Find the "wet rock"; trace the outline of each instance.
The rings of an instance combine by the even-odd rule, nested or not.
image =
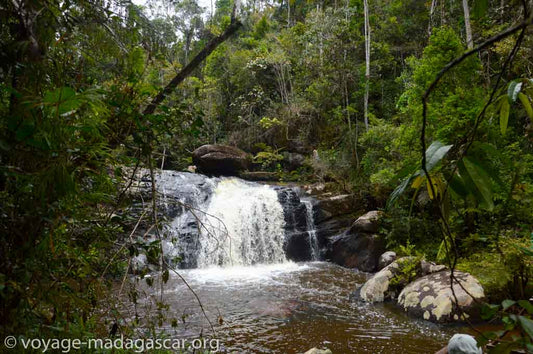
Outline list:
[[[313,260],[312,247],[309,232],[298,232],[290,235],[286,235],[286,241],[284,247],[285,254],[288,260],[297,262],[308,261]]]
[[[453,304],[455,301],[450,285],[450,271],[442,271],[424,276],[409,284],[403,289],[398,298],[398,304],[402,306],[406,312],[414,316],[435,322],[450,322],[464,320],[459,312]],[[461,285],[454,281],[453,289],[457,298],[457,302],[460,308],[469,317],[477,315],[479,309],[477,304],[474,299],[479,300],[484,299],[484,291],[477,279],[467,273],[456,271],[453,273]]]
[[[343,233],[351,224],[353,219],[350,217],[336,217],[320,223],[315,223],[317,237],[320,247],[327,247],[333,237]]]
[[[278,186],[274,188],[278,194],[278,199],[283,208],[286,225],[285,226],[286,234],[290,234],[294,233],[307,231],[307,211],[306,206],[302,203],[298,194],[294,188]]]
[[[285,227],[285,238],[284,249],[287,259],[294,261],[308,261],[313,260],[313,257],[310,236],[308,232],[309,228],[308,221],[307,207],[301,200],[297,189],[288,187],[279,186],[275,187],[278,194],[278,199],[284,211]]]
[[[354,196],[350,194],[344,194],[340,195],[334,196],[318,199],[317,206],[317,212],[315,216],[315,222],[318,224],[325,221],[338,216],[351,214],[354,212],[356,205]]]
[[[421,265],[422,275],[426,275],[442,271],[448,268],[444,265],[438,265],[432,262],[428,262],[428,261],[423,260],[421,261]]]
[[[395,252],[391,251],[387,251],[380,256],[378,262],[378,270],[380,270],[384,268],[396,260],[397,256]]]
[[[220,175],[233,176],[238,175],[238,172],[248,168],[251,160],[249,155],[236,147],[224,145],[203,145],[195,150],[192,154],[193,163],[197,166],[198,172],[204,173],[210,175]]]
[[[245,171],[239,173],[239,177],[246,180],[251,181],[278,181],[279,179],[278,173],[274,172],[260,171]]]
[[[364,301],[373,303],[374,302],[382,302],[386,300],[394,299],[399,292],[407,283],[407,281],[403,281],[399,278],[403,270],[413,262],[417,262],[416,258],[412,257],[404,257],[395,261],[384,268],[369,279],[358,291],[359,298]]]
[[[353,233],[360,233],[358,232],[367,233],[374,233],[378,232],[379,226],[379,220],[382,215],[382,211],[377,211],[373,210],[375,211],[370,211],[358,218],[353,224],[350,231]]]
[[[315,347],[316,348],[313,348],[304,353],[305,354],[332,354],[332,351],[328,349],[319,349]]]
[[[342,266],[350,268],[356,268],[362,271],[368,272],[372,272],[376,271],[379,257],[385,250],[385,243],[382,237],[378,235],[358,233],[354,234],[349,232],[346,232],[331,239],[331,245],[326,257],[333,262]]]

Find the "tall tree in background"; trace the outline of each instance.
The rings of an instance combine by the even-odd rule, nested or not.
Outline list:
[[[369,91],[370,69],[370,48],[371,50],[370,33],[369,15],[368,6],[368,0],[364,0],[364,25],[365,47],[365,77],[366,81],[365,84],[364,107],[364,119],[366,130],[369,126],[368,119],[368,111]]]
[[[469,49],[473,49],[473,43],[471,26],[470,21],[470,12],[468,4],[468,0],[462,0],[462,3],[464,12],[464,16],[465,28],[466,36],[467,48]]]
[[[203,10],[198,4],[196,0],[186,0],[176,4],[176,16],[174,17],[174,21],[177,25],[184,38],[184,63],[188,62],[189,55],[191,48],[191,44],[194,37],[203,27],[203,22],[202,17]]]

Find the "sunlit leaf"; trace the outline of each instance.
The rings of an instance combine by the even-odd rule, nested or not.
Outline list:
[[[520,91],[522,87],[523,83],[519,81],[514,81],[510,83],[508,89],[508,96],[511,101],[514,102],[516,101],[518,94]]]
[[[48,106],[52,106],[53,108],[54,114],[62,115],[68,112],[74,111],[81,106],[82,102],[77,98],[76,93],[72,88],[66,87],[62,87],[51,91],[46,92],[43,99],[43,103]]]
[[[430,145],[426,151],[426,167],[429,172],[434,168],[436,164],[442,160],[442,159],[447,153],[453,145],[444,145],[439,141],[435,141]]]
[[[524,94],[523,93],[519,93],[518,96],[529,118],[533,119],[533,109],[530,102],[529,103],[529,98]]]
[[[413,182],[411,186],[412,188],[417,189],[421,186],[424,180],[424,178],[422,176],[418,176]]]
[[[503,100],[502,103],[500,110],[500,129],[503,136],[506,132],[508,124],[509,113],[510,109],[510,105],[508,100]]]

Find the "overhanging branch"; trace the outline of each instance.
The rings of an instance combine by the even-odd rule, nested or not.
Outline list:
[[[175,90],[177,86],[185,80],[216,48],[234,34],[242,25],[242,23],[235,19],[222,34],[212,39],[178,74],[163,88],[144,110],[141,114],[146,115],[153,114],[157,108],[170,93]]]

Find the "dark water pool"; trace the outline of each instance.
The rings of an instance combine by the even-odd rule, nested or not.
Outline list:
[[[181,274],[200,297],[208,317],[213,324],[220,342],[220,352],[257,353],[302,353],[313,347],[327,347],[334,353],[433,353],[442,347],[457,328],[447,328],[410,318],[392,304],[365,304],[349,301],[356,284],[365,282],[366,275],[328,263],[313,262],[309,263],[289,263],[261,266],[181,270]],[[165,329],[169,336],[181,338],[196,338],[201,334],[212,336],[211,329],[200,309],[196,299],[179,277],[172,275],[165,287],[164,300],[170,306],[166,311],[167,317],[180,319],[178,327],[169,327]]]

